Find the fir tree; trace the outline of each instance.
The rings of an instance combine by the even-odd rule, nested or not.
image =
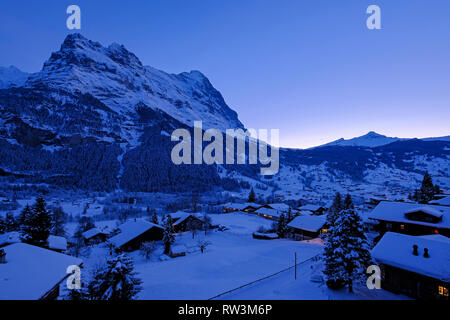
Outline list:
[[[27,243],[39,246],[45,246],[48,237],[52,226],[51,221],[51,217],[49,213],[46,208],[45,200],[41,197],[39,197],[34,204],[31,209],[31,213],[27,212],[22,214],[24,220],[21,229],[21,236],[23,241]]]
[[[422,184],[419,193],[419,202],[424,204],[427,203],[433,199],[436,191],[435,187],[433,184],[432,179],[428,172],[426,172],[423,178]]]
[[[13,213],[7,213],[5,219],[5,228],[6,232],[20,231],[20,224],[14,216]]]
[[[335,281],[345,283],[348,287],[349,291],[353,293],[353,283],[364,275],[365,270],[371,261],[368,243],[363,230],[362,220],[358,214],[353,209],[349,209],[341,212],[330,232],[327,245],[325,249],[325,268],[324,272],[328,281],[335,282]]]
[[[341,194],[338,191],[335,195],[333,202],[327,213],[327,225],[331,227],[332,226],[333,226],[335,221],[339,214],[343,209],[344,205],[343,206]]]
[[[208,231],[211,225],[212,221],[208,214],[204,214],[203,217],[202,222],[205,236],[207,235],[207,231]]]
[[[154,208],[152,211],[151,222],[155,224],[159,224],[159,222],[156,210]]]
[[[254,203],[256,201],[256,197],[253,187],[252,187],[249,194],[248,201],[250,203]]]
[[[174,242],[175,241],[173,224],[172,219],[170,215],[168,215],[166,219],[163,237],[164,249],[164,254],[169,254],[171,246]]]
[[[282,213],[279,218],[276,224],[276,232],[280,238],[282,238],[286,237],[287,231],[287,222],[284,213]]]
[[[51,234],[53,235],[60,236],[64,237],[66,234],[64,227],[67,220],[67,216],[66,214],[61,207],[57,207],[55,208],[54,208],[51,216],[52,220],[52,225]]]
[[[92,281],[88,285],[89,298],[92,300],[105,300],[122,301],[134,299],[141,289],[140,284],[141,286],[142,281],[136,277],[136,273],[134,269],[133,259],[124,254],[109,259],[106,266],[98,270],[95,274]]]
[[[0,216],[0,234],[2,234],[6,233],[6,223],[2,216]]]
[[[354,205],[351,197],[350,194],[347,194],[343,204],[343,210],[354,209]]]

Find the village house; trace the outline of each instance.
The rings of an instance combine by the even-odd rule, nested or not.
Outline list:
[[[323,206],[309,204],[299,207],[297,210],[302,214],[322,215],[326,212],[326,208],[322,207]]]
[[[437,195],[433,198],[435,199],[431,201],[430,204],[437,205],[446,206],[450,206],[450,195]]]
[[[307,240],[317,238],[322,234],[327,232],[326,223],[326,217],[324,216],[307,215],[303,215],[295,218],[289,223],[288,222],[288,226],[297,237],[300,240]]]
[[[279,211],[279,212],[288,213],[290,209],[290,206],[286,204],[282,203],[270,203],[272,204],[267,204],[263,206],[261,206],[269,209],[273,209]]]
[[[379,264],[382,271],[382,278],[381,287],[386,290],[407,295],[413,298],[420,299],[436,299],[449,300],[450,280],[450,271],[449,267],[450,255],[450,239],[440,235],[417,236],[413,236],[396,233],[387,232],[372,250],[371,255]]]
[[[164,228],[158,225],[154,224],[142,219],[135,219],[127,222],[118,227],[120,231],[120,233],[108,240],[110,243],[115,246],[116,250],[121,250],[129,252],[139,249],[144,242],[161,240],[163,237]]]
[[[171,216],[173,223],[174,231],[177,233],[181,232],[185,232],[194,229],[201,229],[203,225],[203,221],[195,215],[191,213],[188,213],[180,211],[175,213],[171,214]]]
[[[67,252],[67,239],[63,237],[59,236],[51,235],[47,238],[47,248],[54,251],[58,252],[63,253]]]
[[[388,231],[411,235],[418,235],[439,234],[450,237],[450,207],[443,206],[416,204],[417,203],[394,202],[382,201],[367,217],[378,222],[377,229],[381,235]]]
[[[261,217],[272,220],[279,220],[279,217],[284,213],[277,210],[269,208],[267,208],[264,206],[262,206],[255,210],[253,213]]]
[[[246,212],[254,212],[257,208],[262,207],[258,204],[254,203],[228,203],[223,205],[223,213],[237,212],[241,211]]]
[[[16,243],[1,248],[5,251],[4,263],[0,263],[0,300],[55,300],[59,295],[59,289],[60,285],[69,275],[66,271],[69,266],[82,266],[82,260],[77,258],[39,247],[23,243]]]
[[[88,230],[82,234],[85,244],[88,245],[98,244],[106,241],[108,234],[102,231],[97,228],[93,228],[89,230]]]

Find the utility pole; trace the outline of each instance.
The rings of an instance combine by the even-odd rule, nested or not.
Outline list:
[[[295,258],[295,262],[294,271],[295,269],[294,276],[295,281],[297,278],[297,258],[296,251],[294,254]]]

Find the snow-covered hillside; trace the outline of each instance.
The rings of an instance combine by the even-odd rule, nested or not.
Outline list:
[[[28,78],[29,74],[25,72],[23,72],[14,66],[9,66],[11,67],[0,67],[0,89],[3,89],[8,88],[12,86],[20,86],[24,84]]]

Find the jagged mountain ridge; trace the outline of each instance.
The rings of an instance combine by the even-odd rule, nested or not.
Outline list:
[[[122,46],[114,44],[106,48],[77,34],[70,34],[59,50],[51,55],[40,72],[30,75],[22,86],[11,86],[0,91],[0,174],[28,182],[44,182],[66,187],[96,190],[115,190],[176,192],[194,190],[209,190],[214,187],[232,190],[240,187],[242,180],[260,184],[269,190],[286,190],[285,182],[291,173],[300,177],[301,187],[312,187],[311,181],[323,182],[345,178],[355,181],[370,181],[381,167],[384,175],[387,169],[400,170],[402,175],[423,173],[426,169],[445,178],[449,177],[450,142],[434,141],[397,140],[393,143],[367,147],[335,145],[306,150],[282,149],[280,155],[280,173],[272,179],[261,179],[258,166],[174,166],[170,160],[170,151],[173,145],[169,134],[177,128],[191,129],[193,120],[203,120],[204,126],[222,129],[243,127],[234,111],[225,104],[222,96],[199,71],[171,75],[143,65],[137,57]]]

